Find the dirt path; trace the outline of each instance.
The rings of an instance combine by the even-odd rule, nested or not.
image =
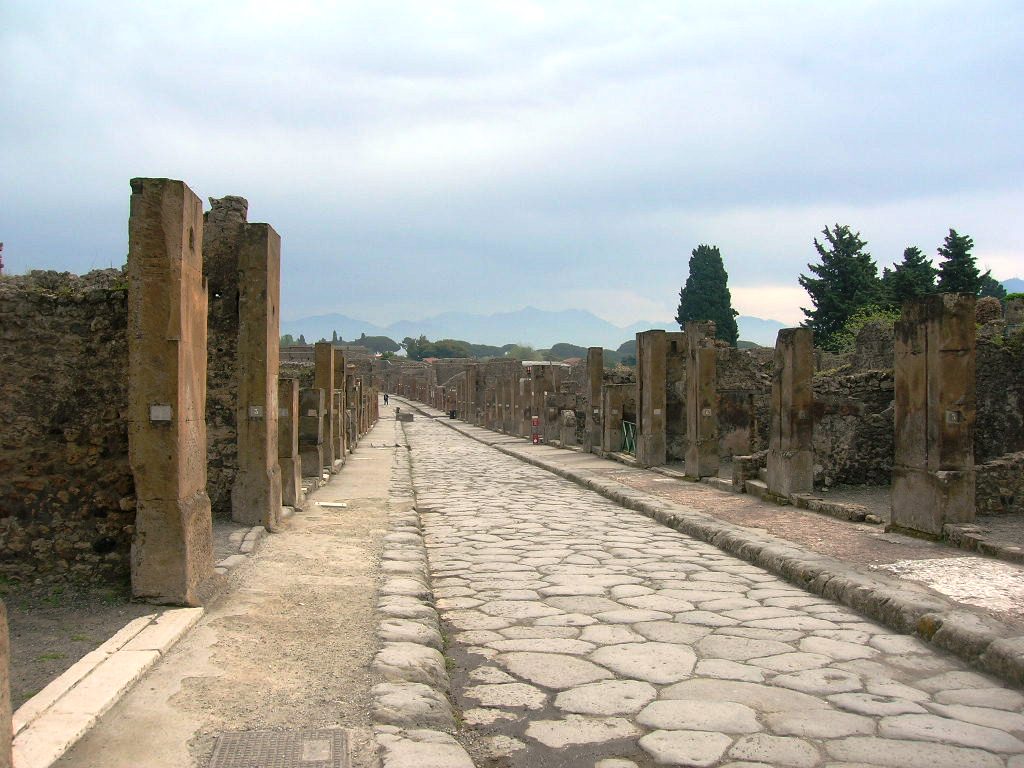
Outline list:
[[[269,537],[254,558],[231,573],[232,585],[208,610],[201,621],[85,738],[56,764],[65,768],[102,768],[206,766],[219,731],[292,730],[338,727],[353,729],[353,766],[375,765],[369,714],[369,690],[376,680],[368,670],[377,647],[375,609],[381,548],[394,447],[394,421],[384,419],[363,440],[343,471],[309,500],[305,512],[296,513],[283,533]],[[344,502],[346,507],[319,506],[318,502]]]

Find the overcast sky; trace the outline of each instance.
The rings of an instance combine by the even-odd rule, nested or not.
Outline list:
[[[827,224],[842,222],[861,232],[881,269],[913,243],[932,255],[950,227],[974,237],[979,263],[1001,280],[1024,274],[1024,2],[967,2],[479,2],[55,2],[4,0],[0,4],[0,239],[8,272],[45,267],[79,272],[125,263],[131,176],[182,178],[202,199],[236,193],[249,199],[250,221],[269,221],[282,236],[283,316],[289,318],[335,311],[381,324],[453,310],[489,312],[522,307],[583,308],[618,324],[672,318],[691,251],[699,242],[719,245],[738,311],[794,323],[808,302],[796,279],[815,256],[811,240]]]

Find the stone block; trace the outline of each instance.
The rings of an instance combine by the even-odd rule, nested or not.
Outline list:
[[[334,472],[335,461],[339,458],[336,454],[334,437],[337,417],[335,410],[335,400],[333,394],[336,388],[335,377],[335,351],[333,345],[329,342],[317,342],[314,347],[314,387],[324,390],[325,396],[325,402],[322,417],[323,424],[322,431],[322,467]]]
[[[714,323],[687,323],[685,329],[687,344],[687,392],[686,401],[687,445],[685,464],[686,474],[692,477],[717,476],[719,466],[718,439],[718,404],[716,384],[717,353],[711,341],[714,334]]]
[[[586,391],[587,397],[586,426],[583,449],[590,452],[601,447],[601,419],[603,372],[603,347],[589,347],[587,353],[586,372],[587,370]]]
[[[807,328],[780,329],[777,338],[773,376],[771,408],[771,429],[767,459],[767,485],[770,493],[787,499],[793,494],[813,491],[814,456],[813,451],[813,401],[812,380],[814,368],[812,332]]]
[[[299,449],[299,381],[293,378],[279,379],[278,394],[278,462],[281,475],[282,505],[296,508],[301,507],[301,484],[302,470]]]
[[[325,403],[325,391],[319,388],[304,388],[299,390],[299,451],[302,477],[320,477],[324,463],[323,444]]]
[[[206,325],[207,297],[202,258],[202,204],[183,182],[166,179],[133,179],[129,224],[128,284],[129,320],[129,455],[138,503],[131,559],[133,595],[158,602],[196,604],[199,585],[213,574],[212,525],[210,503],[206,490]]]
[[[279,353],[280,237],[268,224],[246,224],[239,253],[239,326],[236,368],[238,395],[236,410],[238,469],[232,489],[232,520],[250,525],[261,524],[271,531],[279,527],[282,502],[282,483],[278,457],[278,389]]]
[[[636,334],[637,356],[637,387],[638,391],[636,456],[639,463],[644,466],[660,466],[666,463],[666,418],[667,396],[666,363],[667,348],[665,330],[651,330]]]

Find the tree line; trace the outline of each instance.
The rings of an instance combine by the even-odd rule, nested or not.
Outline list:
[[[847,225],[836,224],[822,230],[823,239],[812,241],[821,263],[808,264],[811,275],[800,274],[798,281],[811,298],[812,308],[801,308],[806,318],[802,324],[814,330],[816,346],[833,351],[841,351],[850,347],[857,329],[873,318],[891,322],[897,317],[904,301],[932,293],[954,292],[1001,298],[1007,296],[1004,287],[987,272],[981,273],[972,254],[974,240],[951,229],[937,250],[940,261],[938,267],[916,246],[905,247],[901,261],[879,275],[878,268],[863,239]],[[715,321],[717,337],[736,347],[738,341],[737,312],[732,308],[727,275],[718,246],[701,244],[691,252],[688,277],[682,288],[675,320],[682,328],[687,321]]]

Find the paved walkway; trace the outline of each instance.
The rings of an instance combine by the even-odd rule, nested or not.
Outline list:
[[[762,570],[427,419],[403,425],[411,447],[413,479],[428,549],[435,596],[448,636],[454,696],[463,713],[462,739],[478,766],[584,766],[598,768],[667,765],[939,768],[943,766],[1024,768],[1024,696],[920,640],[892,632],[823,597],[812,595]]]
[[[274,730],[282,733],[330,728],[348,728],[352,743],[352,766],[365,768],[378,765],[372,734],[372,686],[380,680],[371,667],[378,646],[376,600],[379,580],[381,543],[387,524],[387,508],[395,455],[407,451],[395,445],[395,421],[386,419],[365,435],[344,469],[307,501],[306,510],[291,517],[282,533],[269,535],[251,560],[230,572],[231,585],[207,610],[200,622],[56,765],[60,768],[175,768],[208,766],[216,735],[224,732]]]

